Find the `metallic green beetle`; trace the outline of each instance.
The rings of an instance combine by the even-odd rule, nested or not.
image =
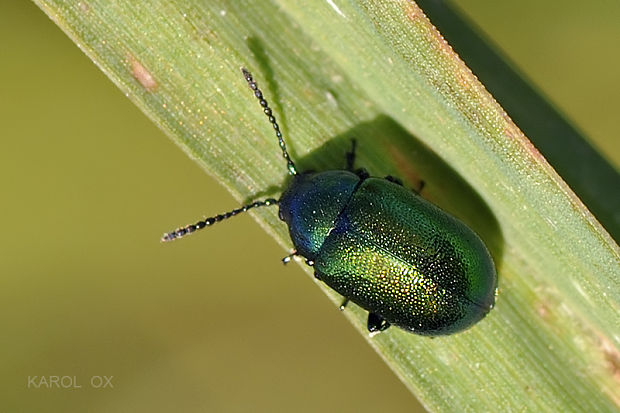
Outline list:
[[[347,170],[299,173],[289,155],[277,122],[255,81],[246,69],[241,70],[273,127],[293,179],[279,200],[271,199],[255,202],[232,211],[178,229],[164,235],[162,241],[171,241],[252,208],[279,204],[279,216],[288,226],[295,252],[282,261],[288,262],[292,256],[300,255],[314,268],[316,277],[345,297],[341,310],[351,300],[369,312],[367,327],[371,333],[385,330],[392,324],[410,332],[432,336],[451,334],[466,329],[484,317],[494,305],[497,276],[491,256],[480,238],[467,226],[413,192],[406,189],[394,177],[372,178],[362,169],[353,171],[355,141],[352,151],[347,154]]]

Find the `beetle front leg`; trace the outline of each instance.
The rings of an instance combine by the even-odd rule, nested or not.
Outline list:
[[[299,255],[297,251],[298,250],[293,250],[292,252],[281,260],[284,265],[288,264],[293,258]]]

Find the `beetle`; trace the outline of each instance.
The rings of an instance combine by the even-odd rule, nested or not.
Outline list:
[[[315,276],[344,297],[341,310],[351,301],[368,311],[367,328],[370,333],[377,333],[393,325],[417,334],[432,336],[452,334],[468,328],[483,318],[494,306],[497,277],[493,261],[486,247],[477,234],[463,223],[420,196],[419,192],[406,189],[398,179],[390,176],[383,178],[372,177],[363,169],[354,170],[355,141],[346,156],[346,169],[320,172],[299,172],[289,154],[277,121],[262,92],[248,70],[242,67],[242,73],[273,128],[292,179],[278,200],[271,198],[249,204],[164,234],[162,242],[172,241],[251,209],[279,204],[279,218],[287,224],[295,252],[283,259],[286,264],[293,256],[301,256],[313,267]]]

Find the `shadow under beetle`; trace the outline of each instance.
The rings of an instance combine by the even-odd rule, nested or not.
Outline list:
[[[278,124],[260,89],[250,73],[242,67],[242,73],[273,127],[292,180],[279,199],[258,201],[165,234],[161,241],[171,241],[253,208],[279,204],[279,217],[287,224],[295,251],[283,259],[284,264],[297,255],[305,258],[307,264],[314,267],[314,276],[345,297],[341,311],[350,300],[369,312],[367,326],[371,333],[385,330],[392,324],[411,332],[428,336],[447,335],[466,329],[484,317],[494,305],[497,276],[491,256],[480,238],[464,224],[424,199],[417,193],[404,188],[399,180],[390,176],[383,178],[370,177],[364,169],[354,170],[355,140],[351,152],[346,154],[347,170],[299,173],[289,155]]]

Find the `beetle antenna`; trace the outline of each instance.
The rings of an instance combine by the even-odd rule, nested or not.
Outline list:
[[[213,217],[207,218],[194,224],[188,225],[177,229],[171,232],[164,234],[161,239],[162,242],[169,242],[178,239],[195,232],[196,231],[212,225],[225,219],[227,219],[240,213],[248,211],[250,209],[258,207],[276,205],[278,201],[271,198],[263,201],[257,201],[226,213],[217,215]]]
[[[274,129],[283,155],[287,163],[289,174],[294,175],[298,174],[294,163],[291,159],[287,150],[287,148],[278,124],[272,111],[257,84],[248,70],[242,67],[241,70],[249,86],[254,92],[254,94],[263,108],[263,111],[268,118]]]

